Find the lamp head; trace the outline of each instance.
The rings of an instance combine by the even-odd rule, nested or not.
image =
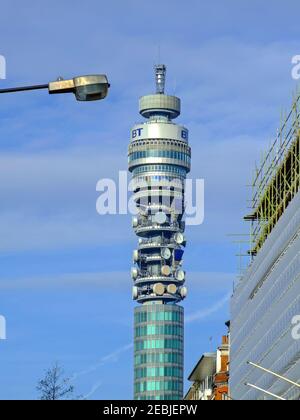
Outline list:
[[[110,85],[106,75],[87,75],[73,78],[74,79],[66,80],[60,79],[54,82],[49,83],[48,89],[50,94],[67,93],[72,92],[75,96],[78,101],[91,101],[104,99],[107,96]]]

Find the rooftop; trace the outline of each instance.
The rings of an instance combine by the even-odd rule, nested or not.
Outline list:
[[[188,380],[193,381],[197,381],[201,382],[202,381],[207,377],[214,375],[216,371],[216,353],[204,353],[199,360],[188,378]]]

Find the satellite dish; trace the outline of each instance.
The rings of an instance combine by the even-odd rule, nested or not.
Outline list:
[[[183,281],[185,278],[185,273],[184,271],[180,269],[181,270],[177,270],[175,274],[175,278],[179,281]]]
[[[175,294],[177,292],[177,288],[175,284],[169,284],[167,287],[167,292],[170,294]]]
[[[135,279],[133,280],[137,279],[139,273],[137,268],[132,268],[131,271],[131,275],[132,279]]]
[[[135,301],[137,299],[138,295],[138,289],[135,285],[132,290],[132,297]]]
[[[168,248],[162,248],[161,251],[161,256],[166,260],[170,259],[172,254],[170,249]]]
[[[175,232],[174,238],[175,242],[179,245],[183,244],[184,240],[185,242],[185,238],[183,234],[184,233],[178,232],[176,234]]]
[[[180,232],[178,232],[174,235],[174,239],[176,243],[180,245],[184,243],[185,239],[184,235]]]
[[[171,273],[171,267],[167,265],[163,265],[161,269],[161,272],[163,276],[169,276]]]
[[[187,289],[186,287],[182,287],[180,290],[180,294],[183,299],[187,296]]]
[[[137,217],[133,217],[132,220],[132,227],[134,228],[138,226],[138,218]]]
[[[153,291],[156,295],[161,296],[164,294],[165,290],[165,286],[161,283],[155,283],[153,287]]]
[[[161,212],[157,212],[154,217],[155,222],[159,224],[163,224],[166,223],[167,219],[167,217],[165,213],[160,211]]]
[[[139,238],[138,241],[139,244],[142,244],[143,243],[143,239],[141,238]]]
[[[133,262],[138,262],[139,258],[139,254],[138,250],[134,250],[133,253]]]

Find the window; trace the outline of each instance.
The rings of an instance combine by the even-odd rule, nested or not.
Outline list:
[[[134,152],[129,154],[129,162],[130,162],[134,160],[147,158],[151,157],[166,158],[172,159],[181,160],[185,162],[189,162],[190,158],[188,154],[176,151],[170,150],[172,151],[164,150],[153,149],[151,150]]]
[[[135,337],[154,335],[178,335],[182,336],[183,334],[183,328],[179,325],[168,324],[166,325],[161,325],[149,324],[151,325],[143,326],[139,326],[135,328]]]
[[[147,378],[156,377],[170,377],[181,378],[183,374],[183,369],[179,367],[175,367],[169,366],[165,367],[163,366],[161,367],[152,367],[136,368],[135,371],[135,379]]]
[[[169,321],[182,322],[183,320],[183,312],[181,311],[173,310],[167,310],[165,311],[150,312],[142,311],[137,311],[135,314],[135,322],[138,323],[142,323],[154,321]]]
[[[182,340],[175,338],[170,339],[166,338],[166,339],[145,340],[141,340],[135,341],[135,351],[138,351],[150,349],[173,349],[182,350],[183,348],[183,344]]]
[[[172,351],[173,352],[165,352],[145,353],[139,354],[135,356],[134,361],[135,365],[147,364],[162,363],[170,363],[182,365],[183,361],[183,357],[182,353],[180,353]]]
[[[178,381],[174,381],[170,380],[171,381],[151,381],[139,382],[135,384],[135,393],[138,393],[148,391],[182,391],[183,387],[182,383]]]

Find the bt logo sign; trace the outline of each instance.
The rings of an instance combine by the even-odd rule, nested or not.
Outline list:
[[[144,129],[145,128],[137,128],[133,130],[132,131],[131,133],[132,139],[134,139],[141,136]],[[180,134],[182,139],[186,141],[188,140],[188,131],[186,130],[181,130],[181,132]]]
[[[182,139],[187,140],[188,140],[188,131],[186,130],[182,130],[181,135]]]
[[[141,134],[143,130],[143,128],[138,128],[133,130],[132,131],[132,137],[133,139],[137,137],[141,136]]]

